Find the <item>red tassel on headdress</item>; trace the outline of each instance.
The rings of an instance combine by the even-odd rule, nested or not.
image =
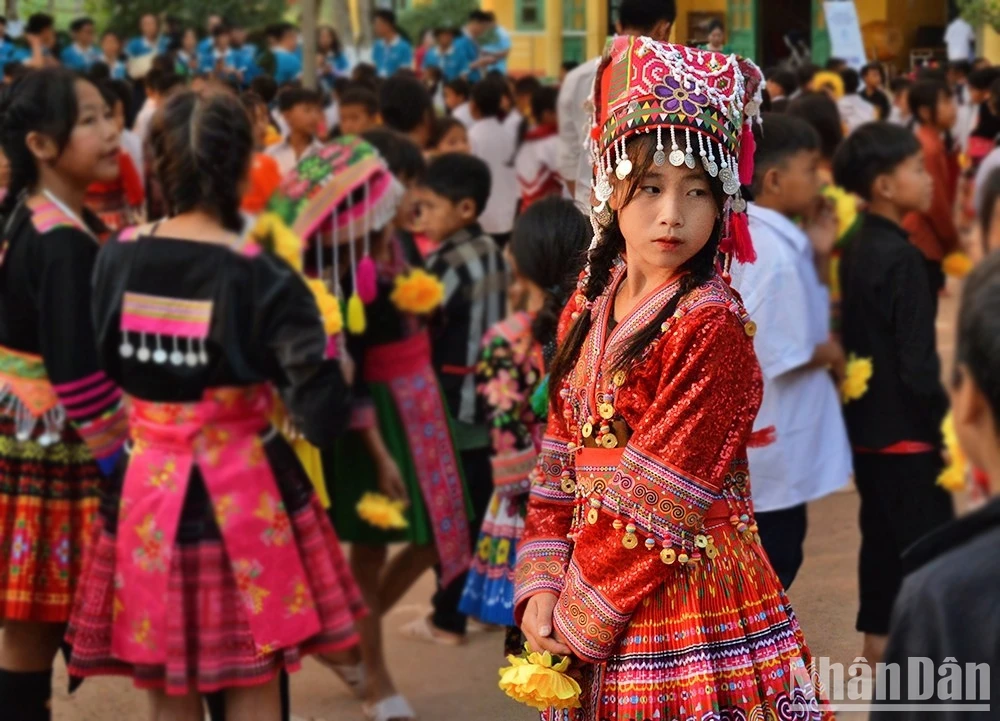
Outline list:
[[[739,263],[750,264],[755,262],[757,258],[753,245],[746,213],[732,213],[730,220],[730,245],[733,256]]]
[[[754,158],[756,147],[755,137],[753,133],[753,121],[745,125],[741,135],[740,152],[738,161],[739,165],[739,178],[741,185],[748,186],[753,183]]]
[[[377,297],[377,270],[374,261],[370,256],[366,255],[358,264],[357,271],[357,292],[363,303],[367,305],[373,302]]]

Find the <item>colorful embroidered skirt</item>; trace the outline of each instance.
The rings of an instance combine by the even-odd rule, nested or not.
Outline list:
[[[567,715],[562,712],[541,715],[545,721],[618,721],[690,719],[701,721],[771,720],[778,721],[809,721],[832,720],[832,713],[822,713],[809,673],[811,657],[798,622],[761,546],[744,540],[728,524],[711,530],[720,554],[712,561],[704,562],[694,569],[671,568],[664,583],[638,607],[621,639],[618,651],[604,664],[588,667],[582,698],[583,708]]]
[[[164,640],[166,663],[146,665],[124,663],[112,653],[112,627],[121,608],[115,603],[116,588],[122,581],[122,569],[116,568],[116,535],[124,472],[117,475],[101,503],[98,538],[85,561],[81,589],[75,602],[67,638],[73,648],[69,669],[71,676],[132,675],[136,687],[165,689],[169,694],[183,694],[193,689],[203,693],[266,682],[281,670],[297,671],[304,655],[342,650],[354,646],[359,641],[353,623],[364,614],[363,603],[340,548],[340,544],[294,452],[284,439],[275,434],[262,445],[292,526],[292,539],[304,569],[321,630],[301,643],[271,652],[258,650],[247,615],[246,597],[235,578],[200,470],[193,470],[169,567]]]
[[[419,483],[416,466],[399,410],[388,384],[369,381],[368,386],[374,406],[375,417],[387,448],[399,467],[410,501],[405,513],[409,526],[401,530],[381,530],[361,520],[356,511],[356,506],[364,493],[378,491],[375,466],[359,434],[355,432],[346,433],[337,441],[334,450],[324,453],[324,468],[331,500],[330,515],[338,534],[343,541],[377,545],[401,542],[429,545],[435,542],[427,505]],[[468,494],[462,482],[466,505],[468,508]]]
[[[44,446],[36,440],[45,431],[41,423],[29,440],[19,441],[16,436],[16,417],[6,402],[0,409],[0,619],[47,622],[65,622],[69,617],[85,550],[92,538],[94,520],[98,510],[100,474],[89,450],[71,428],[65,428],[61,434],[64,441]]]
[[[484,623],[510,626],[514,625],[513,603],[514,589],[514,573],[516,562],[516,548],[523,530],[527,496],[505,497],[494,492],[479,537],[476,554],[472,562],[459,608],[461,612],[473,617]]]

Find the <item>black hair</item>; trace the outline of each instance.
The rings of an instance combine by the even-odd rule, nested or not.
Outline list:
[[[994,213],[997,202],[1000,198],[1000,168],[995,168],[990,172],[982,183],[980,204],[978,208],[978,218],[984,249],[988,239],[990,228],[994,221]]]
[[[456,38],[457,38],[460,33],[459,29],[453,26],[449,25],[444,25],[434,29],[434,34],[435,38],[443,34],[449,34]]]
[[[991,67],[974,70],[968,75],[968,85],[972,88],[983,91],[988,90],[994,81],[1000,74],[1000,68]]]
[[[502,111],[502,101],[507,91],[506,83],[488,78],[479,82],[472,88],[471,99],[481,115],[486,118],[499,117]]]
[[[401,181],[421,181],[426,173],[426,163],[419,147],[408,137],[395,131],[384,128],[377,128],[362,133],[361,137],[376,148],[389,167],[390,172]]]
[[[849,135],[838,150],[833,160],[833,175],[836,184],[866,200],[871,200],[873,184],[879,176],[891,173],[901,164],[921,150],[919,142],[913,133],[905,127],[883,121],[866,123]]]
[[[990,85],[988,91],[988,102],[995,115],[997,113],[998,105],[1000,102],[1000,76],[997,76]]]
[[[963,76],[968,76],[972,70],[972,64],[967,60],[957,60],[949,62],[948,69]]]
[[[51,15],[44,13],[35,13],[29,17],[24,29],[25,34],[32,35],[38,34],[54,26],[54,19]]]
[[[82,17],[77,19],[76,19],[70,24],[69,28],[72,33],[76,33],[88,26],[94,26],[94,22],[92,18],[88,17]]]
[[[377,69],[375,66],[369,63],[358,63],[351,72],[351,82],[357,84],[362,84],[368,87],[373,91],[377,92],[380,82]]]
[[[878,71],[880,80],[884,83],[885,81],[885,73],[881,63],[873,62],[863,66],[860,72],[860,76],[863,78],[868,75],[869,72],[874,71]]]
[[[812,91],[804,93],[792,101],[786,109],[786,114],[806,120],[817,132],[821,140],[821,153],[824,158],[829,159],[833,157],[844,137],[843,127],[836,102],[825,92]]]
[[[257,109],[263,107],[266,111],[267,105],[259,95],[252,90],[248,90],[239,95],[242,104],[244,108],[248,113],[252,122]]]
[[[359,87],[350,87],[343,92],[339,101],[340,107],[351,106],[362,106],[369,116],[376,116],[379,112],[379,102],[378,98],[373,91],[363,86]]]
[[[112,86],[110,80],[105,80],[94,83],[107,106],[113,110],[114,106],[121,100],[116,91]]]
[[[235,233],[242,230],[240,182],[248,173],[254,146],[251,121],[241,102],[234,94],[222,92],[201,96],[192,91],[186,91],[171,98],[154,118],[150,136],[156,171],[170,215],[177,215],[198,209],[215,214],[223,226]]]
[[[443,140],[454,128],[459,127],[465,130],[465,125],[459,120],[450,116],[443,116],[435,119],[432,129],[429,145],[431,149],[437,148]]]
[[[4,76],[12,81],[16,80],[28,73],[29,69],[20,61],[16,61],[6,63],[3,68]]]
[[[533,204],[516,219],[509,248],[520,276],[524,276],[545,291],[545,302],[532,321],[532,336],[543,348],[546,364],[554,357],[556,349],[556,334],[560,314],[574,291],[578,276],[585,261],[585,254],[593,232],[589,221],[580,211],[573,201],[557,197],[548,197]]]
[[[471,22],[490,22],[490,15],[481,9],[477,9],[470,12],[467,19]]]
[[[322,107],[322,95],[317,91],[300,87],[291,87],[285,89],[280,92],[277,99],[278,103],[278,108],[280,112],[286,112],[298,105],[310,105]]]
[[[674,314],[683,297],[702,284],[709,281],[715,273],[722,227],[721,221],[717,221],[705,246],[683,265],[685,272],[677,291],[652,320],[631,337],[615,358],[615,367],[621,368],[638,359],[660,336],[662,324]],[[589,254],[590,274],[582,292],[587,301],[593,301],[602,294],[611,278],[612,269],[626,248],[626,242],[618,223],[617,214],[613,214],[611,222],[603,228],[597,245]],[[591,328],[591,314],[586,312],[579,315],[561,344],[550,367],[550,402],[554,402],[565,378],[577,361],[580,350]],[[628,141],[628,155],[634,164],[626,190],[625,205],[635,196],[648,168],[652,167],[655,150],[655,134],[636,135]],[[707,178],[718,207],[721,212],[725,196],[719,178]]]
[[[397,19],[396,14],[394,11],[387,9],[380,9],[373,12],[372,17],[373,21],[380,19],[392,26],[393,28],[397,28]]]
[[[637,30],[648,34],[661,22],[674,23],[677,15],[677,9],[675,0],[621,0],[618,12],[618,22],[624,30]]]
[[[782,90],[783,95],[787,97],[793,94],[798,86],[798,81],[796,75],[789,70],[781,68],[776,68],[767,74],[767,80],[772,82],[779,86]]]
[[[844,59],[836,57],[830,57],[825,64],[825,69],[834,72],[839,72],[848,65]]]
[[[466,199],[474,200],[477,218],[484,211],[491,192],[492,181],[489,168],[484,161],[474,156],[462,153],[445,153],[435,158],[429,163],[422,183],[424,187],[456,204]]]
[[[844,85],[844,91],[846,95],[856,94],[860,86],[860,76],[858,72],[852,68],[848,67],[841,70],[840,75]]]
[[[324,31],[330,32],[332,39],[332,44],[330,50],[334,55],[340,55],[343,51],[343,46],[338,32],[332,25],[321,25],[317,30],[317,47],[319,44],[319,34]]]
[[[536,90],[542,86],[541,82],[535,75],[526,75],[517,79],[514,83],[514,95],[533,95]]]
[[[724,26],[721,20],[716,18],[711,20],[708,25],[707,28],[708,33],[714,32],[716,30],[724,30]]]
[[[540,86],[532,93],[531,104],[531,110],[534,121],[539,122],[544,113],[549,112],[556,113],[557,109],[559,90],[556,86]]]
[[[121,43],[121,37],[118,33],[111,29],[105,29],[101,34],[101,38],[102,40],[109,36],[114,36]]]
[[[927,109],[930,114],[930,120],[933,124],[937,119],[937,108],[939,100],[942,96],[951,97],[952,93],[946,82],[938,80],[926,80],[919,80],[911,86],[908,97],[909,108],[915,120],[920,120],[920,110]]]
[[[147,75],[144,82],[147,88],[161,95],[164,95],[174,88],[184,84],[184,80],[181,76],[174,72],[164,72],[154,66]]]
[[[889,85],[890,91],[895,95],[905,90],[909,90],[912,85],[912,81],[908,78],[903,76],[893,78]]]
[[[820,68],[815,64],[810,62],[806,62],[797,69],[796,74],[799,87],[805,89],[812,81],[815,75],[819,72]]]
[[[114,80],[107,81],[109,86],[114,92],[118,100],[122,103],[124,115],[127,120],[132,117],[134,105],[134,91],[132,85],[127,81],[122,79]]]
[[[0,215],[7,216],[15,207],[22,192],[29,191],[38,183],[39,177],[36,159],[27,146],[26,139],[29,133],[36,132],[52,138],[61,154],[68,144],[79,113],[76,84],[82,80],[71,71],[64,68],[49,68],[26,73],[4,91],[0,100],[0,143],[9,162],[11,175],[7,193],[0,207]]]
[[[956,360],[955,364],[956,374],[964,367],[980,392],[985,396],[995,423],[1000,423],[1000,253],[993,252],[977,265],[965,280],[957,326]]]
[[[224,23],[220,23],[213,28],[211,32],[211,36],[213,39],[223,35],[227,35],[230,34],[231,30],[228,25]]]
[[[253,79],[250,84],[250,90],[257,94],[266,104],[270,105],[274,100],[277,95],[278,89],[277,84],[273,77],[266,75],[262,75]]]
[[[111,71],[108,65],[101,61],[95,61],[86,72],[86,76],[91,82],[98,83],[111,79]]]
[[[398,74],[384,81],[379,92],[379,109],[384,125],[404,133],[412,132],[431,119],[433,112],[433,105],[431,97],[423,83],[416,78]]]
[[[925,81],[935,81],[947,84],[947,75],[945,70],[941,68],[929,66],[923,66],[917,70],[915,78],[916,82]]]
[[[768,170],[784,163],[793,156],[804,151],[819,151],[821,146],[821,140],[817,131],[806,121],[802,118],[780,113],[762,113],[763,124],[755,122],[753,129],[756,146],[754,157],[753,191],[755,195],[760,194],[762,181]]]
[[[467,99],[471,97],[471,85],[467,79],[459,77],[449,81],[447,81],[443,86],[456,94]]]

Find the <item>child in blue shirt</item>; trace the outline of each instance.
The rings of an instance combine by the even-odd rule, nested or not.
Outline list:
[[[423,68],[435,67],[441,70],[445,81],[449,81],[467,74],[471,60],[467,50],[458,44],[457,39],[459,33],[456,29],[449,27],[442,27],[435,30],[436,45],[429,49],[424,59]]]
[[[140,35],[131,39],[126,46],[126,55],[131,59],[142,57],[151,53],[163,53],[167,51],[168,39],[160,34],[159,19],[153,14],[149,13],[142,16],[140,23]]]
[[[373,20],[373,32],[377,39],[373,47],[372,58],[380,77],[389,77],[394,75],[400,68],[413,68],[413,50],[411,45],[400,33],[397,26],[395,13],[390,10],[379,10],[374,13]]]
[[[60,56],[62,64],[71,69],[80,72],[87,72],[94,63],[101,61],[101,51],[94,45],[95,33],[94,21],[89,16],[74,20],[69,27],[74,42],[64,49]]]

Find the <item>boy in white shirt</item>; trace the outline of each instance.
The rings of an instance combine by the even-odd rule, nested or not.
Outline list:
[[[732,285],[741,293],[747,310],[759,329],[753,341],[764,378],[764,392],[749,451],[749,468],[761,538],[775,571],[788,589],[802,564],[807,521],[806,504],[847,485],[851,476],[851,453],[836,386],[829,370],[842,377],[845,357],[840,344],[831,338],[829,292],[823,280],[837,232],[836,216],[820,201],[820,137],[804,120],[782,114],[766,114],[763,128],[755,126],[757,142],[753,183],[754,202],[748,208],[750,230],[759,260],[751,265],[733,264]],[[805,231],[792,220],[796,216],[809,218]]]
[[[475,121],[469,131],[469,143],[472,154],[487,163],[491,176],[491,193],[485,209],[480,218],[480,224],[483,230],[494,238],[499,247],[503,248],[508,240],[513,227],[519,193],[514,163],[516,148],[516,138],[505,129],[500,119],[504,95],[507,91],[504,80],[488,78],[473,87],[471,106]]]

